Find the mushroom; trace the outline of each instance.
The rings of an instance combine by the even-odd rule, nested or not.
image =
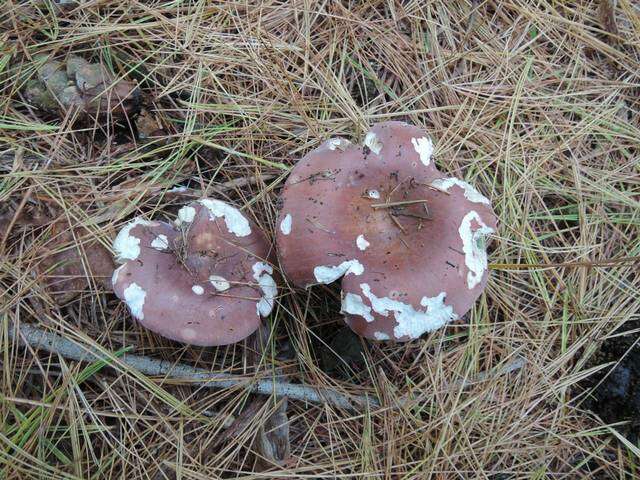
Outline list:
[[[92,286],[92,278],[96,285],[109,289],[110,285],[109,279],[114,267],[114,263],[109,250],[92,237],[91,233],[83,227],[71,227],[66,221],[54,223],[51,227],[52,241],[46,245],[47,251],[43,253],[42,260],[37,264],[37,269],[44,278],[44,285],[57,303],[62,304],[74,299],[83,290]]]
[[[245,339],[259,327],[260,317],[269,315],[274,305],[277,290],[269,260],[269,243],[257,226],[234,207],[222,201],[211,199],[202,199],[180,208],[174,225],[160,221],[152,221],[136,218],[125,226],[118,234],[113,244],[116,260],[123,264],[113,272],[112,284],[116,295],[126,303],[131,313],[141,324],[164,337],[190,344],[205,346],[226,345]]]
[[[370,339],[408,341],[462,317],[472,306],[485,287],[488,273],[486,237],[497,229],[496,220],[489,200],[468,183],[440,173],[432,160],[433,142],[422,129],[402,122],[384,122],[376,125],[366,134],[363,145],[355,145],[343,139],[329,139],[301,159],[294,167],[284,186],[276,240],[282,269],[295,285],[305,287],[320,283],[328,284],[342,277],[342,312],[348,325],[357,333]]]

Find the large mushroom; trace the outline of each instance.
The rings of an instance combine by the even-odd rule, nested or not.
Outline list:
[[[273,307],[277,291],[270,262],[270,247],[264,235],[257,226],[234,207],[222,201],[203,198],[180,209],[175,225],[138,218],[126,225],[118,234],[113,245],[117,261],[124,263],[114,271],[112,280],[114,291],[128,306],[131,313],[141,324],[164,337],[190,344],[207,346],[231,344],[247,337],[259,327],[261,316],[268,316]]]
[[[358,334],[373,339],[407,341],[462,317],[470,309],[485,287],[487,278],[486,236],[496,230],[496,219],[489,200],[466,182],[443,175],[432,161],[433,144],[428,135],[420,128],[401,122],[386,122],[374,126],[366,135],[362,146],[340,138],[329,139],[301,159],[294,167],[283,189],[277,232],[278,253],[283,271],[295,285],[305,287],[319,283],[330,283],[342,277],[342,308],[347,324]]]

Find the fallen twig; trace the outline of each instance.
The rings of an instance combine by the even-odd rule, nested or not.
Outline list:
[[[143,356],[124,354],[118,361],[147,375],[169,377],[174,380],[185,380],[209,388],[229,388],[243,386],[253,393],[268,395],[322,404],[326,403],[345,409],[357,411],[363,407],[376,408],[380,406],[377,400],[368,396],[347,395],[328,389],[247,377],[243,377],[222,373],[217,373],[195,368],[188,365],[163,361]],[[32,347],[45,350],[73,360],[89,362],[100,360],[108,360],[99,352],[90,346],[77,343],[60,335],[26,324],[20,324],[16,329],[15,324],[9,326],[9,337],[18,338]]]
[[[282,397],[314,403],[327,403],[347,410],[358,411],[363,407],[376,408],[380,407],[380,401],[366,395],[347,395],[325,388],[317,388],[306,385],[243,377],[221,373],[216,373],[182,364],[168,362],[138,355],[126,354],[119,358],[120,362],[147,375],[171,377],[171,379],[188,381],[209,388],[230,388],[243,385],[253,393]],[[58,354],[69,359],[86,362],[106,359],[96,350],[86,345],[82,345],[61,336],[27,324],[21,324],[17,329],[10,324],[9,336],[14,339],[18,337],[28,345]],[[473,384],[486,381],[518,370],[525,365],[525,361],[521,356],[498,368],[480,373],[472,378],[452,383],[449,387],[463,389]],[[406,398],[400,405],[411,402],[411,398]]]
[[[402,206],[427,203],[427,200],[421,199],[414,200],[400,201],[383,203],[371,204],[370,206],[375,209],[378,208],[389,208]]]

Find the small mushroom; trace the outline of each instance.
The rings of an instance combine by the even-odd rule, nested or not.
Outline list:
[[[276,237],[280,262],[284,272],[296,286],[330,283],[342,277],[342,311],[349,326],[357,333],[370,339],[407,341],[462,317],[471,307],[485,287],[488,273],[486,236],[496,231],[496,219],[488,199],[466,182],[443,175],[435,166],[432,158],[433,144],[428,135],[419,128],[402,122],[385,122],[375,126],[364,136],[364,145],[354,145],[343,139],[330,139],[306,155],[295,165],[284,187]]]
[[[131,313],[141,324],[164,337],[190,344],[205,346],[227,345],[244,339],[258,328],[261,316],[267,316],[272,310],[277,292],[272,267],[269,262],[269,243],[257,226],[231,205],[215,199],[202,199],[181,208],[174,225],[159,221],[149,221],[138,218],[126,225],[118,234],[113,245],[117,261],[123,264],[113,272],[112,284],[116,295],[126,303]]]
[[[51,226],[52,241],[46,245],[47,250],[42,252],[42,259],[37,266],[37,270],[44,278],[44,285],[57,303],[62,304],[74,299],[81,291],[91,287],[92,283],[105,288],[110,288],[110,277],[114,264],[110,251],[97,241],[88,230],[78,227],[71,229],[67,222],[58,222]]]

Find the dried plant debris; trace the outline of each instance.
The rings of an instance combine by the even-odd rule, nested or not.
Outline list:
[[[263,468],[267,468],[275,465],[282,466],[290,456],[289,420],[287,414],[287,408],[288,402],[286,397],[280,401],[276,407],[264,420],[259,427],[254,446],[257,454],[257,464]]]
[[[615,16],[615,8],[616,0],[600,0],[599,8],[598,11],[602,29],[615,36],[617,36],[619,32],[618,29]],[[616,40],[613,37],[612,40]]]
[[[41,255],[42,259],[37,267],[39,272],[45,279],[44,284],[46,288],[56,302],[62,304],[74,299],[84,290],[99,287],[111,289],[111,276],[115,266],[110,251],[106,248],[86,229],[78,227],[71,230],[66,222],[58,222],[52,226],[51,235],[52,239],[46,246]]]
[[[136,123],[138,134],[140,140],[145,140],[166,135],[164,130],[156,115],[152,112],[145,108],[142,108],[136,119]]]
[[[21,208],[12,201],[6,201],[0,204],[0,237],[9,236],[13,230],[28,227],[33,227],[47,225],[50,221],[50,217],[43,206],[34,203],[26,202]]]
[[[75,110],[87,115],[103,117],[111,115],[117,117],[122,117],[135,113],[139,110],[141,99],[140,89],[135,83],[121,79],[117,79],[100,64],[87,62],[84,58],[71,54],[65,61],[48,60],[46,56],[38,56],[35,60],[38,65],[37,70],[37,78],[28,82],[24,91],[26,100],[41,110],[52,111],[64,111]]]
[[[55,10],[70,10],[75,8],[81,6],[82,2],[79,0],[39,0],[41,1],[29,2],[27,3],[35,4],[36,7],[41,8],[46,7],[51,8]]]

